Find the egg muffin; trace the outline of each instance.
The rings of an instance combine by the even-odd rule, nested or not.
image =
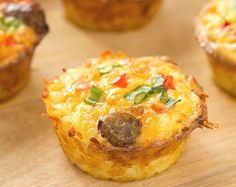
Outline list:
[[[115,31],[126,30],[142,26],[152,18],[156,13],[162,0],[86,0],[63,0],[66,12],[67,17],[74,23],[80,26],[91,29],[95,29],[109,31]]]
[[[231,94],[236,95],[236,0],[212,0],[207,4],[205,6],[196,20],[196,26],[195,24],[196,31],[196,35],[200,45],[204,48],[209,60],[212,70],[215,83],[221,88]]]
[[[212,123],[208,122],[207,116],[206,95],[193,77],[185,75],[176,64],[169,60],[169,58],[156,56],[135,58],[129,57],[121,53],[114,54],[108,51],[102,54],[101,57],[88,60],[77,67],[66,69],[62,75],[51,81],[45,81],[45,87],[42,96],[44,102],[46,106],[47,114],[51,120],[61,145],[65,153],[71,162],[79,167],[82,171],[86,172],[95,177],[102,179],[107,179],[119,181],[127,181],[138,180],[150,177],[165,170],[175,163],[183,149],[190,133],[197,128],[208,127],[212,127]]]
[[[35,48],[39,43],[43,37],[48,31],[48,27],[46,23],[44,14],[42,10],[38,4],[30,0],[1,0],[0,3],[0,101],[4,100],[12,96],[25,86],[28,81],[30,74],[30,65],[33,55]]]

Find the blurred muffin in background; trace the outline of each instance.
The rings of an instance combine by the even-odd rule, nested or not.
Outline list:
[[[48,27],[46,23],[44,13],[38,4],[31,0],[4,0],[0,2],[0,101],[4,100],[14,95],[24,87],[28,81],[30,73],[30,68],[31,60],[33,56],[35,48],[40,42],[44,36],[48,31]]]
[[[161,0],[63,0],[66,11],[67,16],[69,20],[80,26],[90,29],[94,29],[108,31],[119,31],[131,29],[136,28],[142,26],[152,18],[156,13],[161,2]]]
[[[211,0],[203,9],[197,19],[195,27],[196,31],[196,35],[200,45],[204,48],[207,55],[213,71],[213,77],[216,84],[221,88],[231,94],[236,95],[236,0]]]

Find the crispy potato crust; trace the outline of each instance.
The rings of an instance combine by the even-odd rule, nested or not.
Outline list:
[[[167,57],[152,57],[132,58],[128,57],[123,54],[112,54],[106,51],[100,58],[89,60],[76,68],[65,70],[63,75],[52,81],[45,81],[45,88],[42,97],[46,106],[48,116],[53,123],[57,136],[64,151],[72,163],[76,165],[82,170],[97,178],[114,180],[119,181],[127,181],[138,180],[150,177],[165,170],[175,163],[180,154],[183,149],[189,134],[196,128],[208,127],[214,127],[208,121],[207,116],[206,95],[195,79],[191,76],[187,76],[173,63]],[[146,80],[161,73],[170,73],[175,76],[175,85],[176,89],[168,93],[178,94],[189,99],[183,99],[183,103],[172,108],[166,109],[165,114],[158,114],[153,112],[149,104],[158,102],[157,98],[148,100],[141,104],[135,105],[120,98],[118,102],[115,102],[110,105],[110,97],[123,95],[123,91],[132,89],[132,82],[126,89],[120,88],[118,89],[111,87],[105,90],[108,84],[105,80],[103,85],[105,91],[111,91],[112,95],[107,92],[107,99],[92,107],[83,103],[84,102],[79,99],[89,92],[85,91],[72,91],[71,88],[75,88],[77,80],[79,79],[78,90],[84,82],[80,79],[87,76],[87,67],[89,70],[90,81],[96,81],[103,84],[103,80],[111,76],[119,74],[125,70],[130,78],[136,68],[140,73],[140,67],[142,70],[146,64],[150,68],[145,68],[146,72],[135,74],[135,78],[132,79],[134,84],[140,84],[139,80],[142,76]],[[135,116],[141,121],[141,133],[134,144],[127,146],[118,146],[112,145],[106,137],[102,137],[97,126],[97,121],[110,113],[125,111]],[[124,63],[123,68],[115,70],[112,73],[104,75],[97,75],[95,66],[103,64],[109,64],[116,62]],[[165,123],[165,120],[174,118],[174,122]],[[184,109],[187,105],[194,106],[189,108]],[[74,106],[70,101],[77,102]],[[119,107],[113,111],[116,105]],[[152,120],[158,118],[158,121]],[[86,113],[82,110],[85,108]],[[81,73],[76,72],[81,70]],[[103,107],[107,108],[104,111]],[[78,75],[80,77],[75,79]]]
[[[107,31],[119,31],[126,30],[139,27],[143,25],[151,19],[155,14],[160,6],[161,0],[145,0],[137,1],[139,0],[130,1],[108,0],[110,1],[94,0],[87,1],[81,0],[64,0],[64,4],[66,12],[67,18],[76,24],[85,28],[91,29],[95,29]]]
[[[29,79],[30,75],[30,68],[31,60],[33,56],[33,51],[27,51],[18,59],[14,59],[14,61],[12,61],[1,67],[0,68],[0,101],[2,101],[9,98],[13,96],[24,87],[27,83]]]
[[[218,58],[213,55],[209,54],[207,54],[209,62],[211,66],[213,74],[213,78],[216,84],[225,91],[234,96],[236,96],[236,63],[228,63],[230,62],[219,57],[220,58]]]
[[[3,60],[0,64],[0,101],[3,101],[13,96],[21,90],[25,86],[29,79],[30,75],[30,67],[33,56],[35,49],[40,42],[48,31],[48,27],[46,23],[44,14],[42,10],[38,4],[30,0],[18,2],[14,0],[5,0],[0,2],[0,9],[1,13],[5,16],[14,16],[19,19],[25,24],[29,27],[26,32],[17,37],[27,37],[23,40],[32,40],[32,43],[26,45],[28,46],[23,46],[21,50],[12,58],[11,56],[6,56],[7,59],[1,59]],[[24,36],[25,33],[32,35],[30,36]],[[14,10],[8,6],[15,6]],[[25,5],[28,9],[24,8]],[[39,24],[36,23],[38,20]],[[3,57],[5,56],[3,53]]]
[[[89,145],[86,150],[83,146],[82,140],[70,138],[68,138],[68,135],[65,130],[61,124],[57,124],[56,133],[62,147],[68,158],[73,164],[77,166],[83,171],[97,178],[101,179],[119,181],[129,181],[140,180],[151,177],[156,174],[163,172],[176,162],[180,155],[183,150],[187,140],[186,138],[182,138],[179,140],[174,141],[167,146],[163,147],[155,148],[142,149],[134,151],[135,150],[112,150],[104,148],[104,146],[99,143],[97,139],[91,138]]]

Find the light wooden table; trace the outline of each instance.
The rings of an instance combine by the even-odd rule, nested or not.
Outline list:
[[[51,27],[51,32],[45,39],[38,49],[34,59],[31,81],[21,93],[11,100],[0,105],[0,187],[25,187],[40,186],[56,187],[73,186],[84,187],[91,186],[95,187],[124,186],[170,187],[174,186],[189,187],[223,187],[236,186],[236,100],[219,90],[212,82],[210,70],[203,53],[194,40],[192,25],[193,16],[197,15],[205,0],[165,0],[159,13],[153,21],[143,29],[125,33],[106,33],[94,32],[78,29],[64,19],[62,6],[59,0],[40,0],[46,10],[49,23]],[[121,183],[98,180],[85,174],[68,162],[59,144],[48,119],[42,115],[44,108],[40,96],[42,88],[43,78],[50,78],[60,73],[63,67],[75,66],[88,58],[97,56],[105,47],[115,51],[121,50],[130,55],[137,56],[162,54],[170,56],[189,74],[193,74],[204,87],[206,91],[211,96],[208,100],[209,112],[209,119],[221,123],[221,128],[217,130],[197,130],[193,133],[187,146],[178,162],[167,171],[160,175],[146,180],[128,183]]]

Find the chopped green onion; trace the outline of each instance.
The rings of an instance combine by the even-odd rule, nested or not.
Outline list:
[[[85,103],[90,105],[95,106],[96,104],[96,102],[88,98],[87,97],[84,101]]]
[[[140,93],[136,95],[134,99],[134,104],[139,104],[143,101],[148,97],[148,94],[146,93]]]
[[[99,71],[101,75],[103,75],[111,72],[113,69],[111,66],[106,66],[98,68]]]
[[[167,91],[165,87],[163,86],[165,85],[160,85],[162,86],[152,87],[152,94],[156,94],[163,93]]]
[[[173,98],[169,98],[167,102],[166,103],[167,107],[171,108],[175,106],[177,103],[181,101],[181,99],[178,99],[176,102]]]
[[[10,16],[6,17],[1,16],[3,17],[0,17],[0,29],[1,29],[6,32],[14,32],[19,28],[22,23],[22,22],[14,17]]]
[[[122,66],[118,63],[114,63],[116,64],[104,66],[100,67],[98,67],[98,69],[101,75],[107,74],[114,70],[116,68],[120,67]]]
[[[163,85],[164,81],[164,78],[161,76],[156,76],[158,77],[153,77],[151,81],[152,86],[154,87],[158,87],[162,85]]]
[[[155,94],[161,94],[160,98],[161,97],[165,97],[167,95],[165,94],[167,91],[164,85],[163,86],[164,80],[165,79],[161,76],[157,76],[157,77],[152,78],[151,85],[152,83],[152,93]]]
[[[104,92],[95,86],[93,86],[90,88],[90,92],[88,96],[84,101],[86,103],[90,105],[94,105],[92,106],[96,105],[96,101],[97,103],[101,97],[103,93]]]
[[[149,95],[152,89],[150,86],[144,85],[142,86],[140,86],[135,89],[132,91],[126,94],[125,94],[124,98],[136,104],[138,104],[144,101]]]
[[[98,101],[103,93],[104,92],[95,86],[92,86],[90,89],[89,97],[88,98],[95,101]]]
[[[117,68],[122,66],[118,63],[116,63],[112,65],[113,68]]]
[[[154,94],[159,94],[159,97],[160,101],[167,105],[167,107],[175,107],[173,106],[182,100],[178,100],[176,101],[172,98],[168,96],[167,91],[167,90],[164,85],[164,79],[162,76],[158,76],[153,78],[152,77],[151,86],[147,85],[143,85],[138,87],[130,92],[124,95],[124,98],[134,103],[135,104],[139,104],[143,102],[146,98]]]
[[[139,86],[136,90],[136,92],[140,92],[141,94],[141,92],[148,93],[152,90],[150,86],[146,85],[142,85],[144,86]]]
[[[163,91],[161,92],[159,98],[160,96],[160,100],[164,103],[167,103],[169,99],[167,92],[167,90],[165,88],[161,90]]]

